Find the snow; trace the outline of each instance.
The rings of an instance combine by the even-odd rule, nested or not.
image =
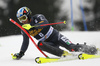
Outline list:
[[[36,48],[32,42],[31,43],[31,39],[30,42],[29,47],[22,59],[18,60],[12,60],[11,53],[16,53],[20,51],[21,44],[23,39],[21,35],[11,35],[13,36],[0,37],[0,66],[59,66],[63,65],[64,66],[99,66],[100,64],[100,58],[93,59],[83,60],[74,60],[70,61],[58,62],[51,63],[39,64],[35,63],[35,61],[34,61],[36,57],[44,57]],[[100,48],[100,43],[99,45],[100,41],[100,31],[96,32],[91,32],[85,31],[87,32],[82,31],[84,32],[80,32],[76,31],[78,32],[72,31],[68,32],[66,31],[62,31],[64,32],[59,32],[61,33],[71,40],[73,43],[78,43],[76,42],[81,43],[82,43],[86,42],[88,46],[89,45],[94,45],[99,48]],[[39,42],[33,38],[36,43]],[[53,55],[47,54],[51,57],[53,57]]]

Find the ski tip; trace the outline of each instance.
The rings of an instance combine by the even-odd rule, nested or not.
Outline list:
[[[36,59],[35,57],[35,62],[39,64],[41,64],[41,61],[38,59],[41,57],[37,57]]]
[[[78,55],[78,57],[81,61],[82,58],[82,53]]]

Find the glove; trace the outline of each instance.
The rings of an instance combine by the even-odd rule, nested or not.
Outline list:
[[[24,52],[20,51],[20,53],[15,53],[12,57],[13,59],[18,60],[23,56],[24,56]]]

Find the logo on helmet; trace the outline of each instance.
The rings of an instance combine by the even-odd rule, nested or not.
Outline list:
[[[27,13],[25,9],[24,12],[25,13]]]
[[[25,8],[28,13],[29,9],[27,8]]]

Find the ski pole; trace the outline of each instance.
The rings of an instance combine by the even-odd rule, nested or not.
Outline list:
[[[66,24],[66,21],[61,22],[54,23],[44,24],[35,26],[31,26],[34,27],[45,26],[50,25],[61,24],[62,23]]]
[[[66,24],[66,21],[62,22],[53,23],[45,24],[32,26],[30,24],[26,24],[22,25],[22,27],[28,30],[31,28],[36,27],[45,26],[50,25],[61,24],[63,23]]]
[[[23,27],[22,29],[22,26],[12,19],[10,18],[9,20],[17,26],[24,31],[31,40],[33,43],[42,54],[47,58],[49,58],[37,45],[30,35],[29,34]]]

